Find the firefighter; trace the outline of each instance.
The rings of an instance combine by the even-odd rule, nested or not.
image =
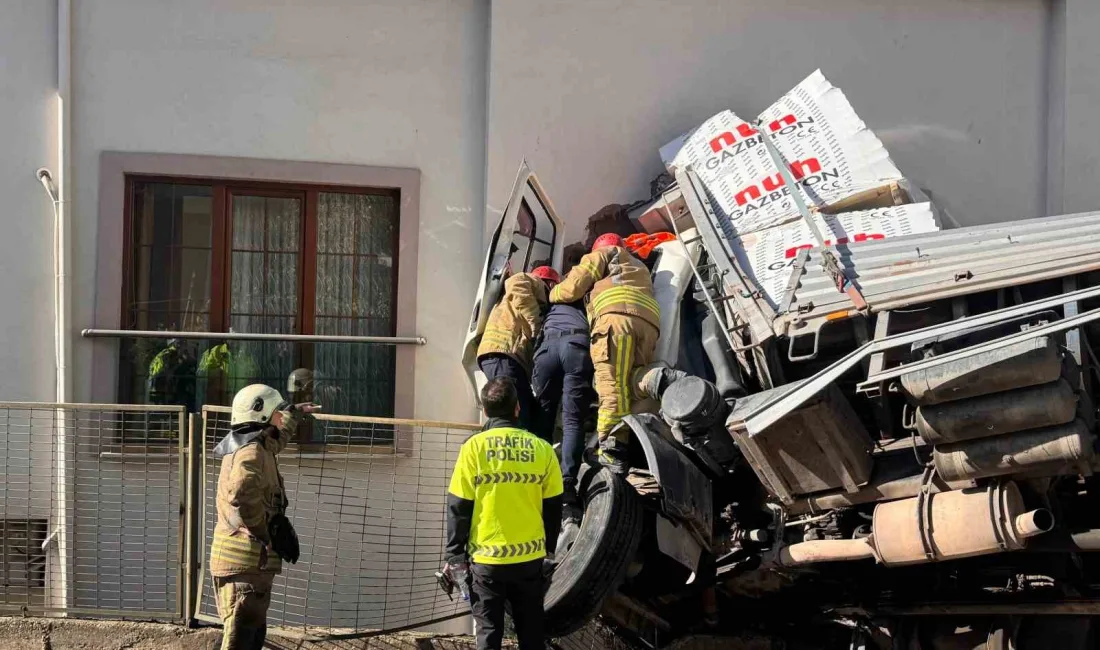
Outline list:
[[[303,416],[316,410],[313,406],[292,407],[284,401],[278,391],[266,385],[254,384],[241,389],[232,400],[231,431],[214,449],[215,455],[222,457],[216,495],[217,516],[210,561],[219,615],[224,623],[222,650],[260,650],[266,635],[266,618],[274,577],[280,573],[283,559],[295,563],[298,558],[297,538],[284,513],[288,503],[275,458],[294,434]]]
[[[591,292],[587,299],[587,315],[591,325],[590,350],[595,372],[595,387],[599,397],[597,432],[600,443],[599,456],[601,462],[615,473],[624,474],[629,470],[627,451],[629,430],[617,426],[630,411],[633,400],[644,397],[638,386],[644,372],[653,360],[658,339],[660,319],[658,303],[654,297],[650,271],[624,247],[621,237],[615,234],[604,234],[596,239],[591,250],[550,293],[550,302],[556,304],[573,303]]]
[[[531,390],[531,359],[534,343],[538,336],[542,325],[543,311],[548,304],[548,291],[561,279],[556,270],[548,266],[540,266],[528,273],[517,273],[504,282],[504,294],[491,312],[478,348],[478,365],[488,380],[500,377],[510,377],[515,383],[518,391],[520,408],[519,425],[530,432],[536,430],[540,418],[538,405]]]
[[[476,624],[477,650],[501,649],[506,604],[510,605],[520,650],[541,650],[544,646],[544,561],[553,556],[560,527],[562,480],[559,464],[550,444],[517,426],[519,407],[516,387],[510,379],[502,377],[491,380],[481,390],[481,401],[487,421],[483,431],[472,436],[462,445],[449,488],[445,574],[460,582],[471,576],[470,605]]]
[[[561,536],[557,545],[561,552],[566,552],[578,532],[582,512],[576,488],[578,471],[582,458],[585,442],[584,424],[591,411],[591,405],[595,398],[592,389],[594,371],[589,348],[589,326],[582,299],[571,303],[552,304],[546,314],[539,343],[534,355],[532,385],[543,415],[540,437],[552,441],[559,405],[561,409],[562,429],[561,467],[563,478],[563,516]]]

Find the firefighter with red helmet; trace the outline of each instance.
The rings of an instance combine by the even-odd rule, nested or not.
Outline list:
[[[591,250],[550,293],[550,303],[573,303],[588,294],[587,311],[590,328],[590,350],[595,372],[595,385],[599,398],[597,431],[600,442],[599,456],[602,463],[617,473],[624,474],[630,469],[627,456],[628,430],[618,426],[624,416],[630,413],[632,402],[643,397],[638,385],[646,368],[653,361],[659,334],[660,317],[658,304],[654,296],[650,270],[624,247],[622,238],[615,234],[604,234],[596,239]]]
[[[531,373],[533,348],[541,330],[544,310],[548,305],[548,295],[551,289],[560,279],[558,272],[550,266],[540,266],[527,273],[518,273],[505,280],[503,295],[490,314],[477,351],[478,365],[488,380],[500,377],[510,377],[515,384],[519,398],[520,412],[518,422],[521,429],[536,431],[541,419],[541,410],[531,390]]]

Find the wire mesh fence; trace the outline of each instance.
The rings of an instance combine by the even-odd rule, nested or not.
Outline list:
[[[277,456],[290,504],[287,513],[299,535],[303,555],[296,565],[284,564],[283,573],[276,579],[268,616],[268,625],[302,629],[313,636],[359,635],[420,626],[467,613],[468,604],[449,600],[438,588],[434,575],[444,560],[445,502],[448,481],[461,444],[479,426],[473,425],[318,414],[309,439],[317,444],[289,446]],[[229,431],[229,408],[208,406],[203,408],[203,559],[208,558],[216,516],[215,493],[221,462],[211,451]],[[198,612],[201,619],[217,619],[210,576],[205,571]]]
[[[183,409],[179,407],[22,403],[0,402],[0,611],[34,614],[58,613],[176,619],[181,616],[182,497]]]

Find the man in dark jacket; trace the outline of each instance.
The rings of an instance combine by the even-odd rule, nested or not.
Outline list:
[[[552,440],[560,401],[563,434],[561,460],[563,483],[563,516],[561,540],[558,547],[565,552],[578,531],[582,511],[577,492],[577,477],[585,444],[584,424],[595,398],[595,393],[592,387],[594,372],[589,346],[589,329],[583,301],[576,302],[552,305],[544,319],[541,341],[534,355],[532,386],[542,409],[543,420],[537,435],[547,440]]]
[[[481,391],[481,401],[488,420],[483,431],[470,437],[461,448],[449,488],[448,501],[446,563],[443,571],[456,580],[464,580],[468,572],[472,577],[471,610],[475,619],[478,650],[500,650],[503,638],[505,605],[509,604],[521,650],[541,650],[544,646],[544,559],[554,553],[561,520],[562,479],[558,461],[550,444],[517,427],[519,408],[516,386],[510,378],[501,377],[490,380]]]

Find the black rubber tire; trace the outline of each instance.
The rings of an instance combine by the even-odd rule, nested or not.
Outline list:
[[[581,467],[578,490],[585,503],[584,515],[578,535],[571,549],[561,557],[554,571],[545,597],[546,631],[549,637],[562,637],[578,630],[598,613],[604,601],[620,586],[637,551],[643,533],[643,508],[634,490],[624,479],[614,476],[606,468],[586,466]]]

